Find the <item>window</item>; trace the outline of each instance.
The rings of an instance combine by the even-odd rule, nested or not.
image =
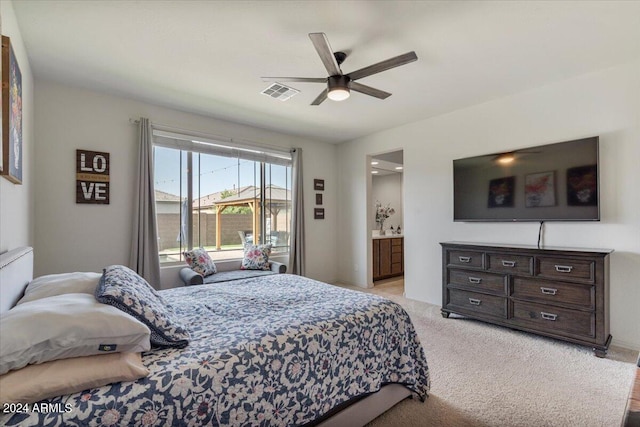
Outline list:
[[[208,140],[194,140],[189,136],[154,130],[154,174],[160,263],[184,261],[182,251],[196,247],[204,247],[214,260],[242,258],[244,243],[272,243],[272,253],[288,252],[291,211],[291,163],[288,153],[266,153],[260,150],[235,147],[228,143]]]

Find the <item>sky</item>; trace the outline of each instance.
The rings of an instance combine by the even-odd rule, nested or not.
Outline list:
[[[194,177],[200,175],[200,189],[194,179],[194,198],[202,197],[215,192],[251,185],[259,186],[259,163],[253,161],[234,158],[194,153],[193,157]],[[161,147],[155,147],[155,189],[168,193],[180,196],[182,187],[182,197],[186,196],[186,186],[187,154],[179,150]],[[291,181],[287,179],[287,168],[283,166],[271,165],[267,169],[267,183],[285,187]]]

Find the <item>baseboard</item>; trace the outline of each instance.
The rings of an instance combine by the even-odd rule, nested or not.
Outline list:
[[[624,341],[613,338],[611,343],[611,347],[612,346],[620,347],[626,349],[640,352],[640,343],[633,343],[626,341]]]

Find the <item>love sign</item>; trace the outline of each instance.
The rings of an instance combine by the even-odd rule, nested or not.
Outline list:
[[[110,183],[109,174],[110,163],[109,158],[109,153],[84,150],[76,150],[76,203],[101,204],[109,204],[109,187]]]

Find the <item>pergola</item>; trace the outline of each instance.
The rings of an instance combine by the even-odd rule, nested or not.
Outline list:
[[[252,212],[252,230],[254,236],[258,236],[260,232],[260,211],[261,189],[254,186],[241,187],[234,195],[226,197],[221,197],[222,192],[214,193],[204,198],[205,202],[200,204],[200,208],[214,207],[216,216],[216,249],[221,250],[222,222],[222,214],[228,207],[235,206],[248,206]],[[271,216],[271,226],[273,231],[277,231],[277,217],[281,210],[291,207],[291,194],[289,190],[275,185],[270,185],[265,188],[265,209]]]

